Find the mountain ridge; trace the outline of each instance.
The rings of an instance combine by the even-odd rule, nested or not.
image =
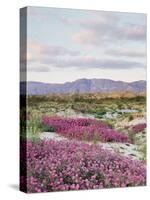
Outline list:
[[[126,91],[135,93],[139,93],[145,91],[146,89],[146,82],[145,80],[141,80],[130,82],[120,81],[116,81],[109,79],[101,79],[95,78],[91,79],[81,78],[83,79],[78,79],[74,81],[70,82],[60,83],[47,83],[32,81],[27,82],[26,86],[25,82],[21,82],[20,86],[21,94],[25,94],[25,90],[26,90],[28,95],[45,95],[53,93],[91,93],[98,92],[102,93],[107,92],[121,92]]]

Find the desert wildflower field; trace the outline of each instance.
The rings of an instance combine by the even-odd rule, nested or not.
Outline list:
[[[26,97],[27,105],[26,112],[22,108],[20,121],[21,129],[21,151],[20,156],[22,169],[25,173],[20,177],[22,189],[27,191],[28,193],[73,190],[78,190],[121,187],[138,186],[142,186],[146,185],[146,98],[144,94],[139,95],[127,94],[102,94],[97,93],[93,94],[52,94],[43,96],[41,95],[30,95]]]

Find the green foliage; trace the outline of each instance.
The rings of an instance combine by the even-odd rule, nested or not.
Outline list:
[[[27,121],[27,137],[32,138],[33,137],[37,137],[39,132],[40,132],[40,119],[38,115],[36,114],[32,114],[28,120]]]
[[[40,128],[42,132],[55,132],[54,128],[52,127],[47,126],[49,125],[41,124]]]
[[[68,117],[68,114],[67,110],[72,109],[75,113],[90,114],[96,117],[95,118],[103,120],[107,123],[113,128],[118,128],[123,120],[133,121],[133,116],[129,113],[124,113],[118,112],[118,116],[113,119],[104,119],[103,115],[104,115],[108,112],[114,114],[117,112],[117,109],[135,109],[140,111],[141,117],[146,110],[145,107],[146,97],[142,96],[129,97],[125,97],[108,98],[107,95],[97,94],[83,94],[78,93],[74,94],[53,94],[45,96],[30,96],[27,98],[28,104],[28,108],[27,108],[31,115],[30,119],[28,119],[26,128],[26,122],[22,119],[20,123],[21,129],[21,133],[25,138],[27,131],[27,135],[35,140],[40,132],[51,132],[55,131],[55,130],[46,126],[42,126],[40,122],[41,116],[46,115],[51,116],[55,116],[59,112],[64,113],[64,116]],[[133,143],[135,142],[135,137],[133,133],[128,133],[130,138]],[[95,144],[97,139],[95,138]],[[66,111],[67,115],[65,115]],[[120,127],[124,129],[124,127]]]
[[[116,124],[115,120],[111,119],[107,119],[106,121],[105,119],[105,123],[109,125],[110,127],[114,129],[115,127],[115,122]]]
[[[132,121],[134,119],[133,115],[131,115],[128,117],[128,121]]]
[[[103,118],[103,115],[101,115],[95,114],[94,116],[96,117],[94,118],[101,119]]]
[[[120,101],[118,104],[118,109],[122,109],[123,107],[123,105]]]
[[[147,148],[146,144],[147,143],[143,144],[141,148],[139,149],[142,153],[143,155],[142,160],[146,161],[147,157]]]
[[[131,131],[129,131],[128,134],[129,140],[132,141],[130,142],[134,144],[136,140],[136,134],[135,134]]]
[[[101,94],[92,94],[94,95],[88,94],[82,94],[76,93],[78,94],[62,94],[43,96],[29,96],[28,99],[28,106],[33,110],[34,108],[37,112],[39,110],[40,112],[44,114],[49,113],[49,114],[54,113],[63,109],[72,109],[78,112],[94,114],[98,115],[102,115],[109,111],[112,112],[116,112],[116,109],[123,109],[127,108],[144,110],[142,109],[145,108],[145,102],[146,98],[144,97],[138,97],[140,96],[129,98],[125,97],[119,98],[107,98],[101,97]],[[102,118],[99,116],[97,116],[97,118]]]

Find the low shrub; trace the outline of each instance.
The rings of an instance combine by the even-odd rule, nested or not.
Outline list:
[[[131,128],[134,134],[135,133],[143,132],[146,127],[146,123],[140,123],[142,124],[138,124],[131,127]]]

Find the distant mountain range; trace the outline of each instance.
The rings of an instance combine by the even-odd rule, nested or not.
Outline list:
[[[131,82],[116,81],[108,79],[88,79],[82,78],[84,79],[79,79],[75,81],[71,82],[61,83],[63,84],[57,84],[38,82],[27,82],[27,94],[30,95],[44,95],[54,93],[91,93],[98,92],[102,93],[109,92],[123,92],[127,91],[135,93],[139,93],[147,91],[146,90],[146,81],[143,80]],[[25,92],[25,82],[21,82],[21,93],[24,94]]]

